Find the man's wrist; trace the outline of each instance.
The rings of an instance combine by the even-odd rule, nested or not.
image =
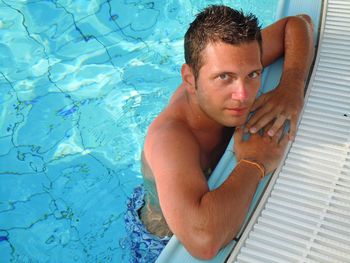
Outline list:
[[[300,88],[300,90],[304,91],[307,78],[308,74],[300,70],[296,69],[290,69],[284,71],[281,77],[280,84],[283,84],[280,86],[287,86],[291,85],[295,88]]]
[[[249,165],[247,166],[253,167],[259,171],[259,175],[260,179],[263,179],[266,173],[266,171],[265,166],[261,163],[255,160],[249,159],[240,159],[238,163],[237,162],[237,166],[241,164]]]

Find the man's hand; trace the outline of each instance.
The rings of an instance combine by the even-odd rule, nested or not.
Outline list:
[[[282,134],[282,129],[279,129],[276,133],[274,137],[271,137],[265,133],[262,135],[259,133],[252,134],[248,140],[243,139],[244,132],[242,126],[236,129],[234,136],[234,150],[236,157],[238,161],[242,159],[254,160],[264,165],[266,174],[271,172],[276,169],[280,162],[283,156],[286,147],[288,142],[288,137]]]
[[[260,96],[254,103],[252,107],[252,111],[256,111],[246,125],[246,130],[253,134],[257,132],[273,121],[273,124],[266,133],[271,137],[275,136],[276,132],[283,127],[286,120],[290,120],[289,140],[293,140],[295,136],[296,132],[298,119],[304,103],[304,82],[289,81],[284,84],[281,83],[277,88],[267,93]],[[300,85],[297,88],[296,85]]]
[[[266,125],[273,120],[273,124],[267,133],[272,137],[279,128],[282,127],[286,120],[290,120],[289,140],[293,140],[295,136],[298,119],[303,106],[305,81],[307,79],[310,66],[312,62],[314,53],[313,34],[313,24],[311,18],[307,15],[299,15],[282,19],[263,30],[262,34],[263,40],[263,54],[262,61],[264,66],[268,66],[280,56],[284,54],[284,60],[283,71],[280,83],[277,88],[263,95],[255,101],[252,109],[255,113],[246,125],[251,134],[258,132],[262,128],[266,129]]]

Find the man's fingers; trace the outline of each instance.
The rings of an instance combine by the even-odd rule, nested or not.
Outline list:
[[[262,106],[265,102],[265,100],[266,94],[262,94],[259,98],[257,98],[253,104],[252,109],[251,107],[251,111],[254,111]]]
[[[269,105],[265,105],[265,106],[256,111],[249,120],[246,125],[247,129],[252,133],[254,133],[258,131],[261,127],[258,130],[258,127],[256,127],[257,123],[260,122],[262,117],[268,115],[271,110],[271,108]]]
[[[289,140],[288,136],[284,135],[283,134],[283,138],[280,140],[279,145],[283,147],[284,147],[288,144]]]
[[[265,126],[273,120],[275,116],[275,114],[274,112],[271,112],[264,114],[262,117],[257,120],[257,122],[252,125],[250,129],[249,128],[250,133],[255,133]]]
[[[290,130],[288,135],[289,139],[289,140],[293,141],[294,139],[296,134],[297,124],[298,119],[297,116],[293,115],[291,118],[290,126]]]
[[[273,125],[268,131],[269,132],[267,132],[269,136],[273,137],[276,133],[283,125],[285,122],[287,118],[287,117],[281,114],[280,114],[275,121]]]
[[[272,121],[263,127],[264,133],[265,134],[267,134],[268,130],[273,126],[274,122],[275,121]]]
[[[277,144],[281,139],[282,134],[284,129],[283,130],[283,125],[282,127],[278,129],[275,133],[275,134],[272,138]],[[283,135],[283,137],[287,137],[285,136]]]
[[[234,134],[234,140],[235,142],[239,142],[243,141],[243,127],[236,127]]]

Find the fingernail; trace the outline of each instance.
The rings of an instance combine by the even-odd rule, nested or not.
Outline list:
[[[258,130],[254,127],[252,127],[252,129],[251,127],[249,131],[252,133],[254,133]]]
[[[268,133],[268,135],[272,137],[273,135],[274,137],[274,131],[273,130],[269,130]]]

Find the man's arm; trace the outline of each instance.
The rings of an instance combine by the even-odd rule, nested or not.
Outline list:
[[[167,222],[173,232],[191,254],[196,257],[204,259],[212,258],[217,254],[218,250],[232,240],[239,230],[244,219],[260,178],[261,171],[254,165],[243,162],[238,165],[223,184],[213,191],[209,190],[207,182],[201,168],[200,151],[196,138],[186,128],[176,124],[170,124],[163,127],[158,131],[153,133],[145,146],[146,157],[154,174],[161,207]],[[287,140],[278,143],[277,139],[272,140],[258,135],[252,135],[248,141],[242,142],[243,132],[241,128],[235,134],[235,150],[239,159],[246,159],[255,160],[263,164],[269,172],[276,168],[282,156]]]
[[[262,62],[264,66],[269,65],[284,54],[284,64],[282,76],[279,84],[277,88],[263,95],[257,99],[253,106],[252,111],[257,110],[247,124],[247,129],[252,133],[256,132],[266,125],[274,121],[272,126],[268,131],[270,136],[274,136],[277,130],[282,126],[288,118],[291,122],[289,135],[290,139],[294,138],[296,131],[296,127],[298,120],[304,101],[304,92],[305,84],[314,55],[313,32],[313,25],[311,19],[306,15],[283,18],[262,31],[263,45],[263,53]]]

